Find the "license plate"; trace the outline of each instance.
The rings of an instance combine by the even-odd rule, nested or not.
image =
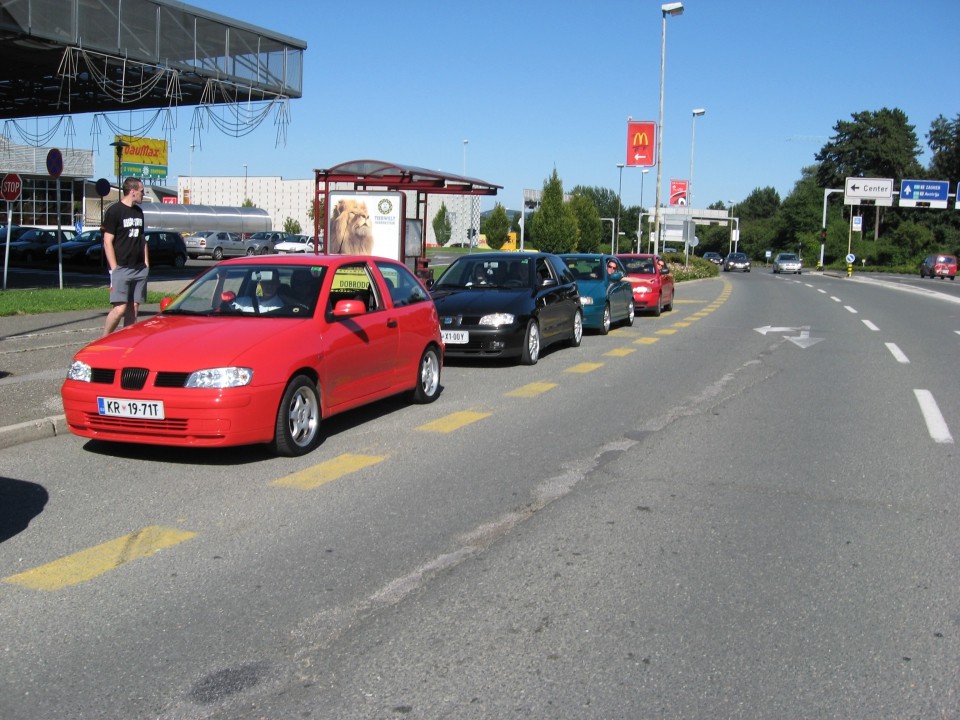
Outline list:
[[[104,397],[97,397],[99,415],[105,416],[159,420],[165,419],[163,402],[156,400],[134,400]]]
[[[444,343],[449,344],[465,344],[469,342],[469,331],[462,331],[442,330],[441,333]]]

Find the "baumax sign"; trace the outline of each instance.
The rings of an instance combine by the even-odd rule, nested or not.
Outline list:
[[[167,178],[168,164],[168,156],[167,141],[158,139],[141,138],[130,136],[116,136],[117,142],[122,141],[128,144],[122,149],[122,160],[119,174],[125,177],[130,176],[144,178]]]

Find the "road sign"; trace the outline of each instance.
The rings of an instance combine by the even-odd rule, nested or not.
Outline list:
[[[853,254],[851,253],[847,255],[845,259],[846,259],[847,264],[855,262],[856,258],[857,257]]]
[[[0,194],[2,194],[3,199],[9,202],[16,201],[20,197],[22,189],[22,179],[17,173],[9,173],[4,176],[0,185]]]
[[[852,216],[852,230],[855,232],[862,232],[863,226],[862,222],[863,220],[862,216],[858,215]]]
[[[656,138],[656,123],[652,121],[628,121],[627,134],[627,166],[651,167],[656,164],[655,142]]]
[[[899,200],[899,207],[928,207],[946,210],[949,192],[949,181],[929,180],[911,180],[901,180]]]
[[[50,176],[56,178],[60,177],[64,168],[63,156],[60,150],[56,148],[51,148],[46,157],[46,166]]]
[[[687,203],[688,181],[682,180],[670,179],[670,186],[669,205],[674,206],[685,206]]]
[[[881,178],[848,177],[845,181],[844,198],[844,205],[859,205],[864,201],[873,201],[869,204],[880,206],[892,206],[893,194],[893,179]]]

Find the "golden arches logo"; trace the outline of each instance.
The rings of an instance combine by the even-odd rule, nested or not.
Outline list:
[[[643,147],[649,145],[649,141],[648,136],[646,132],[635,132],[633,139],[633,147]]]

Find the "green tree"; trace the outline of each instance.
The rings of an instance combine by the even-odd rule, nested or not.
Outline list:
[[[295,234],[301,234],[301,227],[300,222],[290,217],[287,217],[284,222],[283,228],[284,232]]]
[[[486,237],[487,246],[495,250],[500,250],[508,239],[508,234],[510,230],[510,219],[507,215],[505,208],[498,202],[483,223],[482,232]]]
[[[577,247],[578,235],[577,221],[571,208],[564,201],[562,183],[555,168],[550,178],[544,181],[539,210],[533,216],[530,222],[531,233],[538,249],[548,252],[559,253],[572,251]]]
[[[591,198],[586,195],[574,193],[569,203],[577,222],[579,237],[577,250],[581,252],[596,252],[600,251],[603,228],[603,224],[596,206]]]
[[[930,175],[932,179],[949,180],[951,187],[955,187],[956,183],[960,181],[960,113],[952,121],[948,121],[943,115],[938,116],[931,124],[930,130],[927,134],[927,142],[932,154],[930,165]]]
[[[240,207],[255,207],[255,206],[251,199],[249,198],[245,198],[242,203]]]
[[[432,222],[435,238],[438,245],[443,246],[449,242],[452,232],[452,227],[448,211],[444,202],[442,203]]]

